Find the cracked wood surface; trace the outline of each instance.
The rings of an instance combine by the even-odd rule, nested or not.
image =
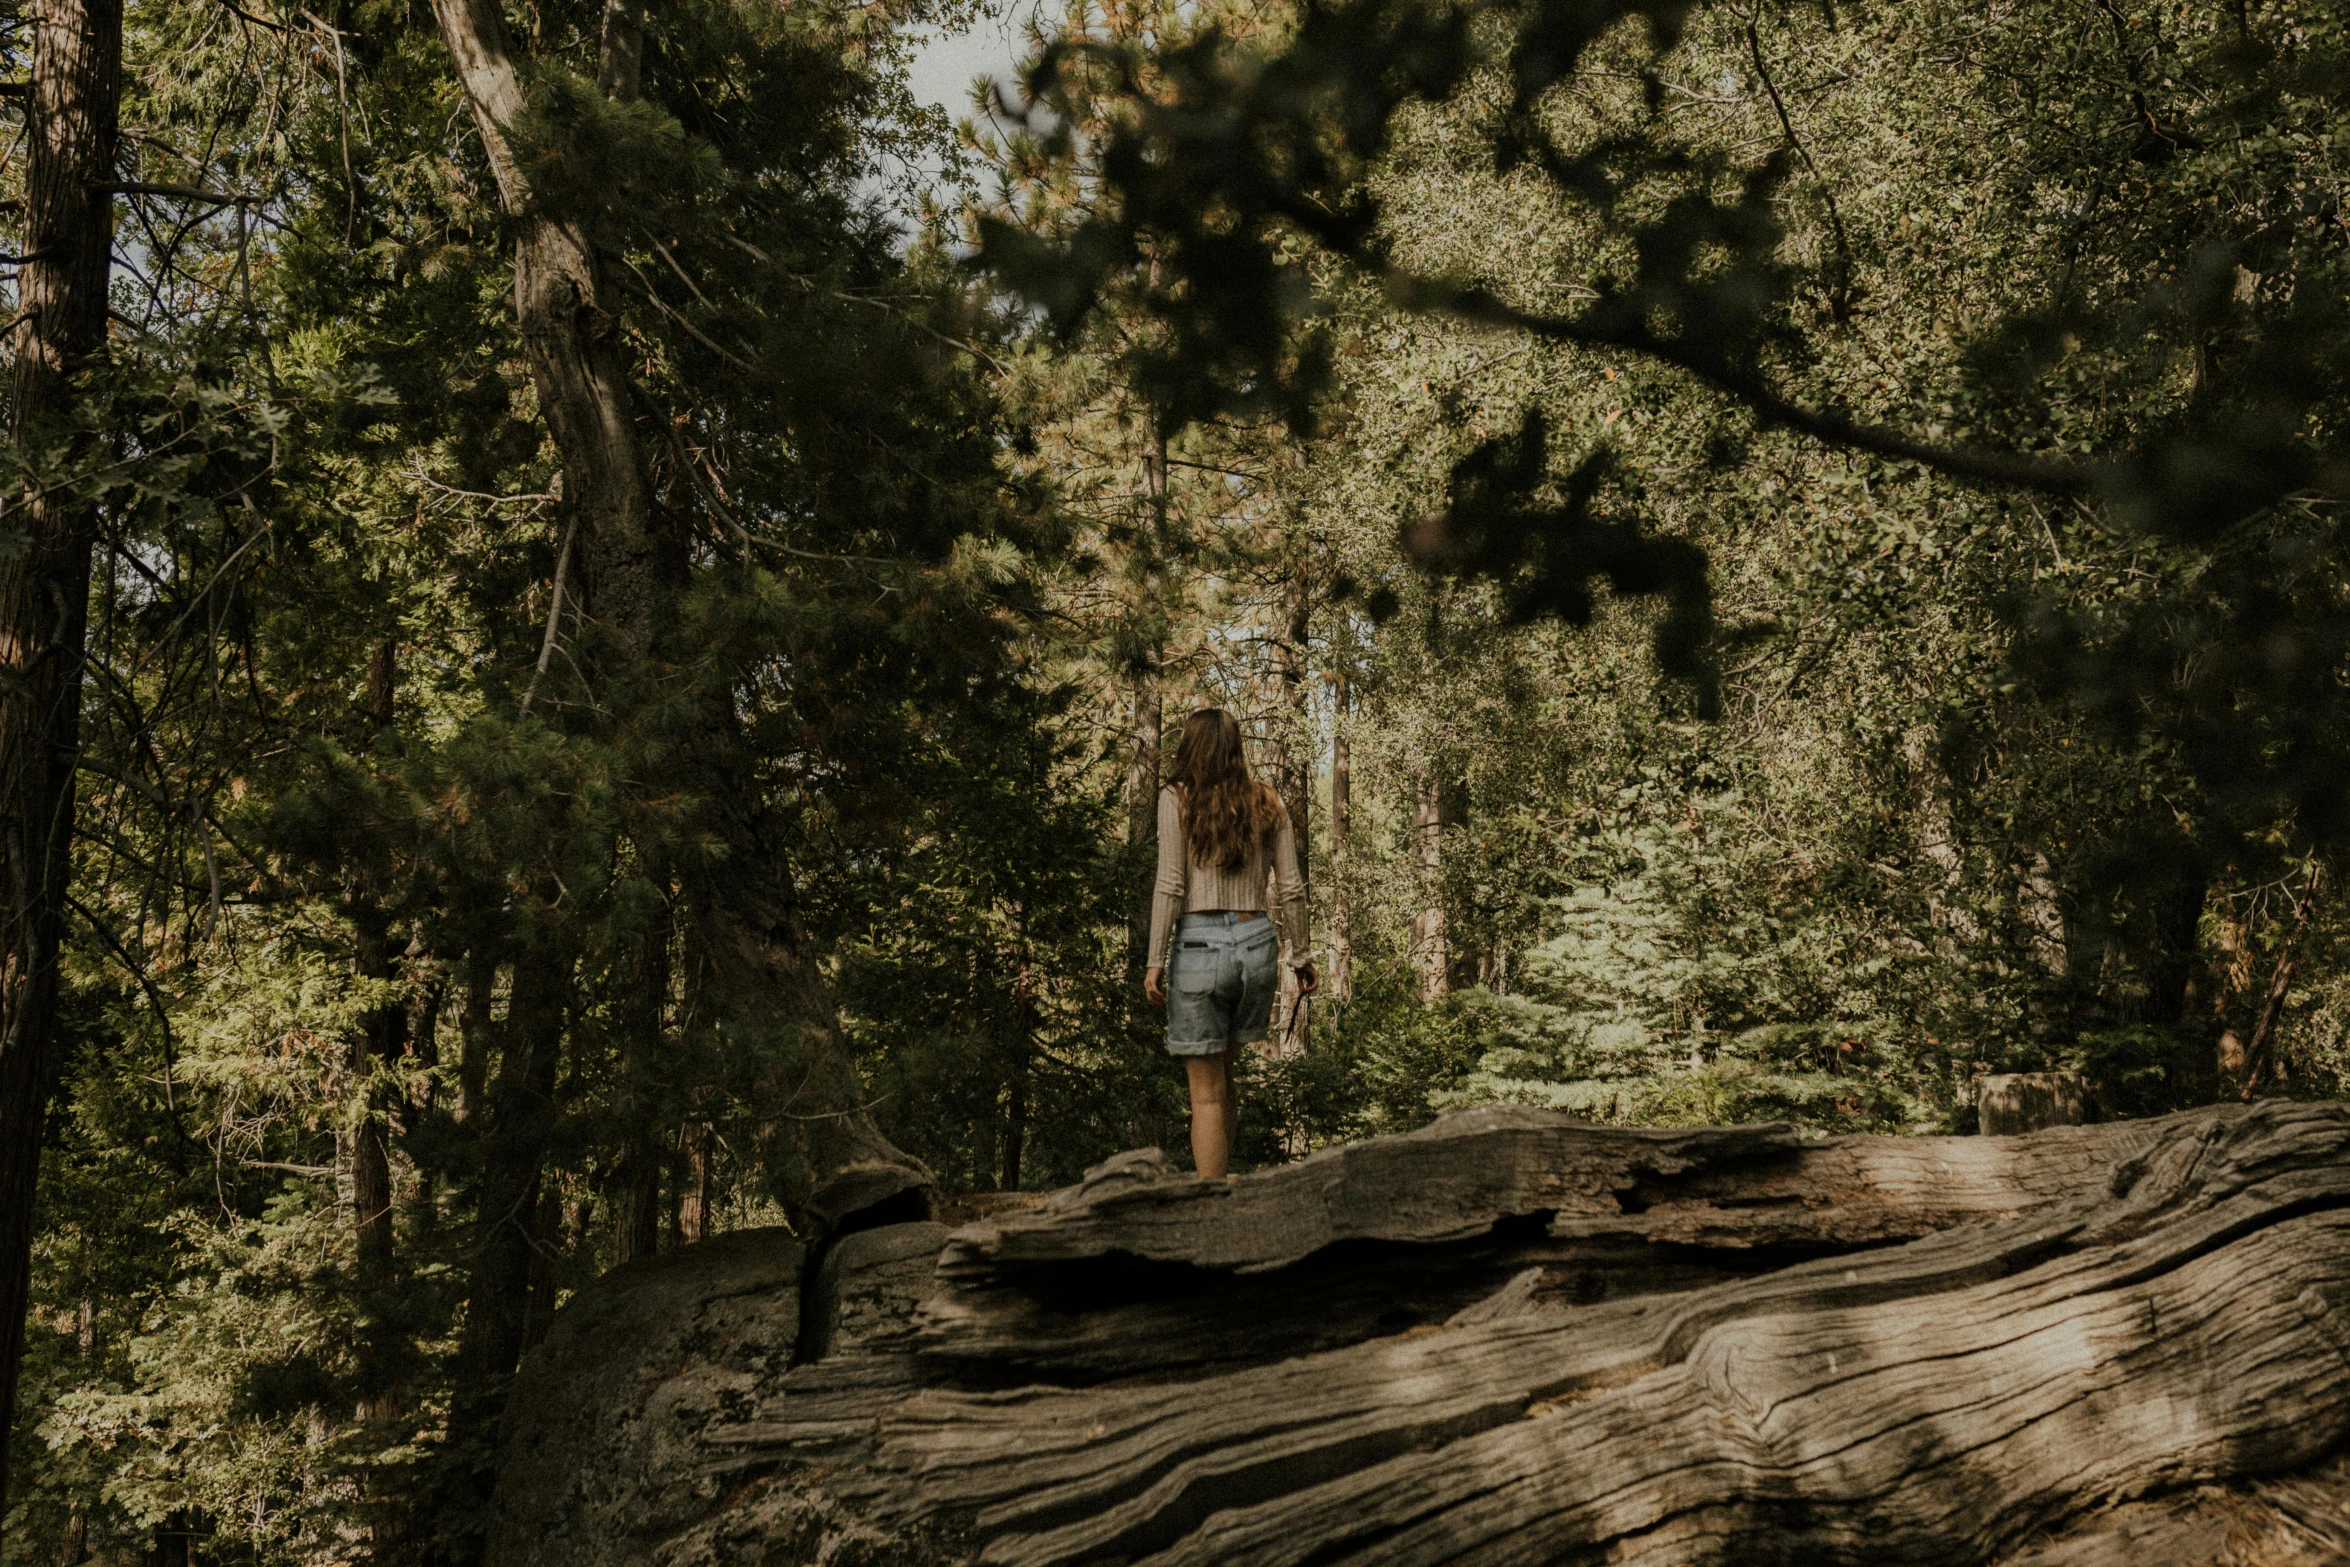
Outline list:
[[[1324,1151],[1296,1164],[1227,1182],[1199,1182],[1177,1174],[1153,1149],[1119,1156],[1046,1204],[957,1231],[940,1257],[938,1290],[922,1307],[918,1345],[932,1359],[961,1361],[973,1376],[1093,1379],[1287,1357],[1444,1320],[1530,1269],[1542,1270],[1537,1294],[1581,1304],[1710,1284],[1829,1253],[1913,1239],[1957,1224],[2016,1215],[2068,1196],[2153,1136],[2148,1122],[2069,1128],[2020,1139],[1861,1137],[1804,1141],[1783,1125],[1668,1130],[1601,1128],[1537,1109],[1492,1107],[1451,1115],[1422,1131]]]
[[[1123,1156],[1044,1205],[955,1231],[926,1281],[913,1264],[936,1230],[845,1247],[811,1287],[842,1292],[829,1353],[725,1404],[695,1434],[702,1517],[638,1551],[593,1559],[704,1567],[801,1562],[1068,1564],[1751,1563],[2152,1563],[2171,1563],[2330,1560],[2327,1529],[2350,1541],[2343,1465],[2323,1462],[2350,1432],[2350,1109],[2272,1103],[2012,1138],[1799,1140],[1778,1127],[1625,1133],[1522,1109],[1478,1112],[1229,1183],[1198,1183],[1141,1154]],[[1274,1354],[1233,1334],[1274,1319],[1284,1294],[1315,1348]],[[516,1545],[493,1567],[554,1567],[590,1558]],[[1180,1331],[1181,1355],[1124,1334],[1151,1324]],[[2287,1545],[2249,1557],[2247,1518]]]

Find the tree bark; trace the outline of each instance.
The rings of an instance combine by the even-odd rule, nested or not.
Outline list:
[[[1137,997],[1148,960],[1148,943],[1152,914],[1151,869],[1155,852],[1163,714],[1162,701],[1153,675],[1138,673],[1130,689],[1130,724],[1124,797],[1127,818],[1126,839],[1140,868],[1129,902],[1127,942],[1128,993]]]
[[[2151,898],[2151,940],[2143,961],[2147,993],[2144,1005],[2145,1021],[2161,1024],[2177,1024],[2187,1017],[2201,965],[2200,934],[2202,912],[2208,897],[2211,877],[2209,868],[2193,845],[2182,842],[2174,846],[2179,873],[2175,881],[2156,890]]]
[[[447,975],[435,969],[416,995],[407,1015],[403,1047],[411,1064],[421,1069],[419,1086],[401,1107],[401,1130],[411,1133],[436,1107],[438,1070],[442,1065],[440,1020],[447,992]],[[431,1235],[439,1221],[437,1172],[428,1166],[416,1166],[407,1201],[411,1231],[420,1238]],[[412,937],[407,953],[410,963],[431,963],[431,956],[421,937]]]
[[[590,590],[596,621],[620,642],[647,643],[659,612],[650,492],[639,451],[626,368],[600,259],[585,226],[550,212],[534,198],[513,151],[511,130],[527,103],[496,0],[435,0],[434,10],[467,97],[507,216],[515,225],[515,310],[542,408],[562,462],[565,506],[574,509],[586,542]],[[614,95],[635,95],[638,45],[629,35],[636,8],[610,0],[605,9],[604,74]]]
[[[353,1216],[358,1282],[362,1289],[380,1289],[392,1281],[395,1260],[393,1202],[386,1106],[383,1096],[368,1089],[366,1109],[352,1133]],[[406,1008],[396,1001],[368,1010],[352,1038],[350,1061],[355,1077],[364,1084],[377,1062],[389,1062],[402,1052],[406,1021]],[[396,973],[388,935],[378,914],[363,924],[358,937],[357,968],[363,978],[390,981]]]
[[[393,1198],[386,1116],[389,1104],[373,1089],[363,1089],[367,1103],[351,1139],[357,1283],[365,1290],[381,1289],[391,1282],[394,1268]],[[396,998],[372,1007],[362,1016],[352,1038],[349,1059],[356,1080],[366,1085],[377,1063],[390,1063],[405,1047],[407,1008]],[[388,919],[372,889],[363,888],[354,900],[355,969],[362,978],[382,982],[396,977]],[[380,733],[394,723],[397,668],[396,646],[388,639],[378,645],[370,659],[365,712],[373,731]]]
[[[1310,891],[1313,752],[1308,678],[1311,596],[1302,571],[1290,577],[1286,622],[1271,649],[1278,694],[1278,730],[1273,748],[1276,787],[1292,822],[1301,873]],[[1312,952],[1283,953],[1270,1041],[1274,1055],[1287,1058],[1302,1054],[1310,1034],[1310,998],[1299,990],[1294,967],[1310,960]]]
[[[1330,882],[1327,991],[1334,1002],[1342,1004],[1351,998],[1351,925],[1346,879],[1352,827],[1351,787],[1350,684],[1342,663],[1333,674],[1333,732],[1330,839]]]
[[[70,491],[41,490],[20,497],[4,521],[26,539],[21,552],[0,555],[0,1423],[12,1419],[22,1354],[39,1152],[56,1069],[56,1010],[64,893],[69,880],[90,559],[98,528],[94,505]],[[34,8],[30,82],[26,98],[25,263],[19,275],[11,435],[22,449],[44,453],[79,445],[72,426],[73,378],[105,342],[121,62],[121,0],[40,0]],[[0,1516],[6,1512],[7,1458],[0,1453]]]
[[[1640,1132],[1497,1106],[1225,1184],[1193,1181],[1152,1150],[1118,1156],[1074,1188],[952,1234],[914,1223],[855,1235],[791,1291],[785,1242],[712,1255],[582,1295],[516,1398],[489,1567],[574,1567],[852,1555],[920,1567],[975,1561],[1025,1567],[1121,1560],[1142,1567],[1541,1563],[1675,1567],[2212,1563],[2223,1546],[2328,1541],[2336,1551],[2224,1557],[2317,1565],[2350,1545],[2350,1385],[2350,1107],[2272,1102],[2011,1138],[1804,1138],[1783,1125]],[[773,1340],[784,1318],[804,1329],[794,1366],[745,1353]]]
[[[1443,830],[1446,824],[1442,779],[1433,762],[1423,762],[1416,772],[1414,806],[1409,828],[1413,863],[1421,906],[1412,920],[1410,942],[1412,959],[1419,983],[1419,997],[1425,1003],[1433,1003],[1448,993],[1450,986],[1450,954],[1443,884]]]
[[[623,1060],[621,1113],[625,1140],[614,1174],[612,1193],[616,1264],[652,1256],[658,1248],[660,1192],[665,1134],[671,1114],[664,1078],[666,1023],[672,976],[669,951],[668,872],[657,865],[652,872],[662,893],[663,909],[650,929],[629,940],[635,966],[617,1010]]]
[[[572,986],[570,960],[549,942],[535,941],[517,947],[498,1075],[485,1096],[482,1165],[476,1196],[474,1258],[462,1347],[464,1361],[476,1376],[491,1380],[512,1373],[527,1345],[543,1155],[557,1116],[553,1096]]]
[[[477,938],[466,956],[465,992],[460,1006],[458,1096],[452,1115],[459,1124],[469,1124],[480,1114],[486,1094],[490,1048],[495,1027],[493,1009],[500,962],[499,950],[485,939]]]
[[[1143,851],[1155,849],[1163,726],[1163,699],[1156,666],[1159,649],[1153,646],[1137,657],[1129,688],[1129,725],[1124,798],[1127,818],[1126,841],[1141,867],[1129,900],[1126,987],[1139,1033],[1144,1019],[1141,984],[1148,961],[1148,940],[1152,917],[1151,855]],[[1165,433],[1154,420],[1150,443],[1143,458],[1145,496],[1151,524],[1149,542],[1137,551],[1143,569],[1135,574],[1143,583],[1149,580],[1149,567],[1167,530],[1169,502]]]
[[[530,1226],[533,1242],[529,1265],[527,1300],[522,1337],[524,1351],[538,1347],[550,1331],[556,1304],[556,1264],[568,1247],[565,1204],[558,1191],[542,1186]],[[583,1202],[576,1229],[584,1231],[590,1212]]]
[[[659,1248],[660,1168],[657,1155],[649,1156],[643,1147],[632,1145],[615,1171],[610,1198],[613,1213],[614,1261],[615,1266],[654,1256]]]
[[[676,1222],[677,1240],[680,1245],[694,1244],[707,1238],[710,1189],[710,1156],[712,1133],[708,1122],[693,1120],[686,1123],[680,1133],[681,1169],[677,1187]]]
[[[1277,787],[1293,825],[1299,849],[1301,873],[1310,874],[1313,765],[1309,695],[1310,616],[1311,599],[1301,578],[1292,583],[1286,623],[1273,644],[1272,655],[1280,701],[1280,730],[1273,748]]]
[[[2289,944],[2277,960],[2263,1005],[2245,1052],[2246,1068],[2239,1097],[2249,1099],[2268,1075],[2273,1064],[2275,1040],[2295,972],[2298,950]]]

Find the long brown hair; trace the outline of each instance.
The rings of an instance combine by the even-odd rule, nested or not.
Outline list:
[[[1194,712],[1185,720],[1169,780],[1183,799],[1188,852],[1192,862],[1231,871],[1241,870],[1253,852],[1279,829],[1283,810],[1273,789],[1254,781],[1247,766],[1239,722],[1225,709],[1207,708]]]

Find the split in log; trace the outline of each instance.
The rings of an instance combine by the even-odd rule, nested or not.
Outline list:
[[[1196,1182],[1148,1153],[1122,1156],[1046,1203],[954,1231],[908,1224],[846,1237],[813,1270],[803,1311],[780,1238],[737,1243],[736,1262],[677,1257],[621,1270],[582,1294],[523,1373],[509,1432],[491,1567],[745,1567],[783,1562],[1273,1564],[1934,1562],[2039,1567],[2251,1560],[2329,1562],[2350,1548],[2350,1477],[2328,1456],[2350,1433],[2350,1108],[2274,1103],[2003,1138],[1805,1140],[1780,1127],[1627,1132],[1518,1108],[1482,1110],[1231,1182]]]

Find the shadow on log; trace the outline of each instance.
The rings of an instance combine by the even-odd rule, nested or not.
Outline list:
[[[1147,1151],[1120,1156],[1046,1202],[954,1231],[912,1223],[852,1235],[806,1271],[804,1310],[780,1238],[743,1244],[723,1266],[686,1252],[611,1274],[567,1308],[522,1375],[509,1425],[491,1567],[778,1567],[784,1563],[1220,1564],[1455,1563],[2000,1563],[2005,1567],[2336,1562],[2350,1552],[2350,1480],[2332,1455],[2350,1432],[2350,1108],[2276,1103],[2001,1138],[1803,1140],[1782,1126],[1648,1131],[1597,1128],[1531,1109],[1489,1108],[1226,1183],[1198,1183]]]

